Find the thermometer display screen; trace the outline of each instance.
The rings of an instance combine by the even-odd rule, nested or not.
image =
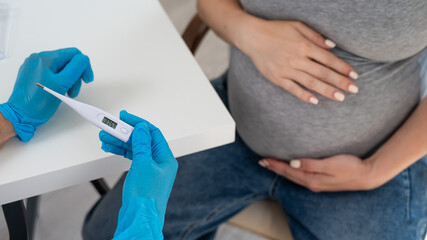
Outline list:
[[[102,121],[103,123],[109,126],[114,129],[116,129],[117,123],[105,117],[104,117]]]

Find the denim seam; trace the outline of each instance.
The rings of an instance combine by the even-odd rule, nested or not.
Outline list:
[[[407,210],[407,220],[409,221],[411,218],[411,211],[410,213],[411,205],[411,185],[410,174],[410,170],[409,168],[404,172],[404,176],[406,177],[405,185],[407,193],[407,201],[406,208],[407,206],[406,212]]]
[[[232,202],[233,203],[222,205],[220,206],[215,209],[202,220],[192,224],[187,228],[179,239],[183,240],[187,238],[192,232],[195,228],[207,222],[215,216],[216,216],[220,213],[224,211],[223,210],[246,201],[258,198],[263,196],[263,194],[253,194],[248,196]]]
[[[273,179],[269,189],[268,192],[268,194],[270,198],[274,198],[275,191],[279,181],[279,175],[276,175],[274,179]]]

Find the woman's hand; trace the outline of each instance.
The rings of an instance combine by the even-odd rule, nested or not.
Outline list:
[[[361,190],[370,190],[378,187],[382,185],[390,179],[381,178],[374,172],[373,161],[368,159],[364,161],[357,157],[350,155],[338,155],[320,160],[312,159],[301,159],[293,160],[289,163],[273,159],[264,159],[259,162],[260,165],[292,181],[309,189],[314,192],[354,191]]]
[[[268,21],[253,18],[252,21],[248,21],[240,31],[240,38],[235,45],[251,58],[256,67],[264,77],[276,85],[283,88],[300,99],[308,103],[317,104],[318,100],[313,94],[302,87],[304,87],[336,101],[343,101],[345,97],[344,93],[338,89],[353,93],[358,93],[358,86],[348,78],[357,79],[358,75],[354,69],[348,64],[334,55],[328,50],[335,47],[335,43],[325,38],[301,22],[285,21]]]
[[[197,0],[198,14],[215,32],[222,39],[238,48],[251,58],[256,67],[263,76],[275,84],[285,89],[295,96],[308,103],[317,104],[318,100],[311,92],[307,91],[303,87],[337,101],[343,101],[345,97],[343,92],[337,88],[353,93],[358,92],[358,86],[347,78],[357,79],[358,75],[353,68],[327,50],[335,47],[335,43],[325,38],[302,23],[293,21],[269,21],[258,18],[249,14],[243,10],[239,0],[219,0],[215,1],[205,0]]]

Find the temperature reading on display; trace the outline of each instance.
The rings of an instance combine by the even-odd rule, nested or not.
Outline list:
[[[103,123],[109,126],[114,129],[116,129],[117,123],[111,120],[106,117],[104,117],[102,121]]]

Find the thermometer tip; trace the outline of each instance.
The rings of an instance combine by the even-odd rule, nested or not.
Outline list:
[[[43,89],[44,89],[44,86],[38,83],[36,83],[37,86]]]

